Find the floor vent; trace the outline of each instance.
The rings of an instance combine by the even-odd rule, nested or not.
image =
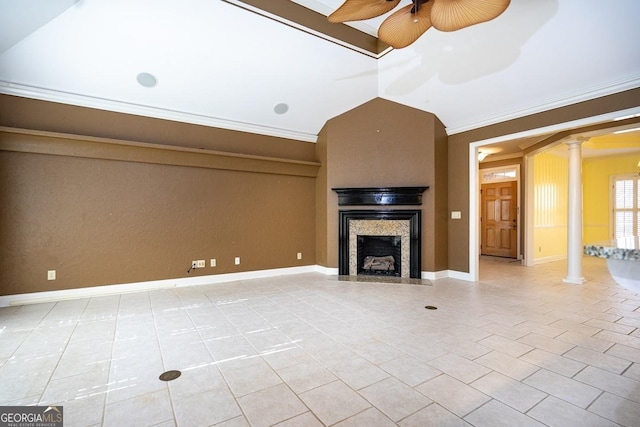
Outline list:
[[[159,379],[163,381],[171,381],[176,379],[181,376],[181,372],[177,370],[171,370],[163,373],[159,376]]]

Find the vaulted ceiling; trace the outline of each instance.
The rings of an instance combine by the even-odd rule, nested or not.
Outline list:
[[[281,0],[0,0],[0,93],[226,128],[313,142],[326,121],[377,96],[436,114],[451,134],[640,86],[640,25],[640,3],[636,0],[597,1],[593,0],[512,0],[508,10],[495,20],[448,34],[432,29],[406,49],[370,52],[334,35],[324,36],[324,17],[340,5],[342,0],[299,0],[294,3]],[[354,24],[358,29],[375,36],[379,19]],[[149,88],[140,84],[136,77],[147,72],[157,79]],[[343,24],[328,24],[340,30]],[[286,13],[272,9],[280,6]]]

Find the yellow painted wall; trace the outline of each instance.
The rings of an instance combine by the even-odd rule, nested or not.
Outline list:
[[[567,158],[547,152],[539,154],[534,157],[534,207],[534,228],[533,232],[534,246],[534,262],[542,262],[556,260],[566,257],[567,249],[567,232],[568,162]]]
[[[583,238],[584,243],[604,241],[610,239],[610,215],[611,211],[610,200],[610,177],[614,175],[634,174],[638,172],[638,163],[640,159],[640,152],[630,154],[593,158],[585,158],[582,163],[583,183],[583,225],[584,229]]]

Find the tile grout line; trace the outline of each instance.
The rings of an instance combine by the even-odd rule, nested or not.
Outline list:
[[[113,365],[114,355],[114,351],[118,328],[118,325],[121,319],[119,314],[122,303],[122,295],[119,295],[118,302],[118,306],[116,312],[116,318],[114,328],[114,333],[112,341],[111,351],[111,355],[109,363],[109,368],[107,378],[107,383],[105,386],[103,406],[101,421],[101,425],[105,425],[106,421],[107,411],[107,400],[109,393],[108,389],[110,384],[111,376],[111,372]],[[144,293],[148,295],[148,291]]]

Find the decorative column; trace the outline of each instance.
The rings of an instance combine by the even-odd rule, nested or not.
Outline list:
[[[566,143],[569,151],[569,177],[568,200],[568,243],[567,247],[568,253],[568,272],[563,282],[570,284],[582,284],[586,281],[582,274],[582,257],[583,249],[582,234],[583,230],[582,193],[581,156],[581,145],[589,138],[582,137],[578,137]]]

